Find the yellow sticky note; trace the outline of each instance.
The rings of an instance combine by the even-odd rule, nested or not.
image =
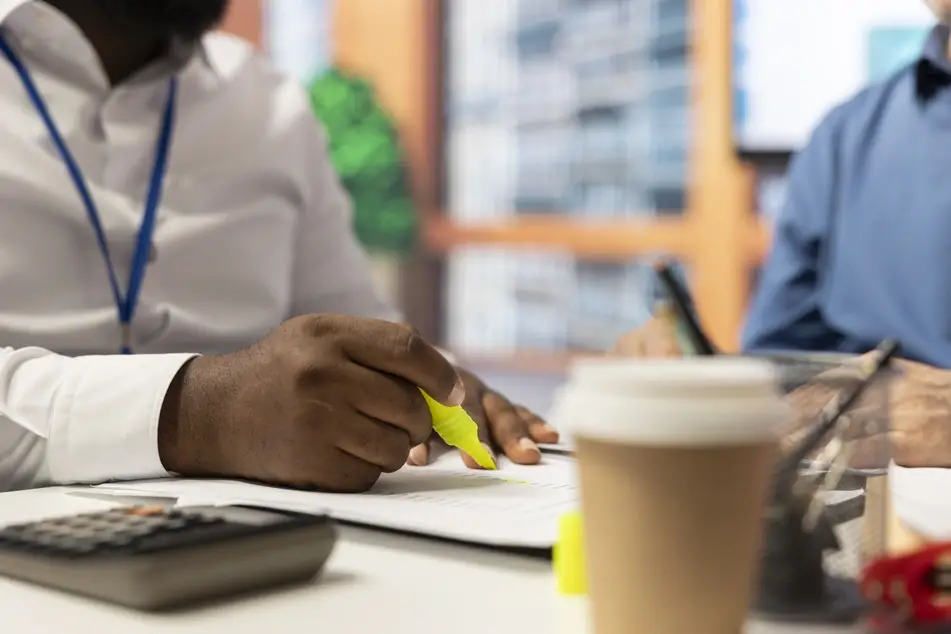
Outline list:
[[[482,444],[478,436],[478,428],[476,423],[465,411],[461,406],[449,407],[439,403],[421,390],[429,408],[433,419],[433,428],[436,432],[448,445],[459,449],[475,460],[478,465],[484,469],[491,470],[496,469],[496,465],[491,455]]]

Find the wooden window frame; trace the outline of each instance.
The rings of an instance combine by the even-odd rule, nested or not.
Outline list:
[[[493,246],[514,250],[555,249],[588,259],[624,261],[665,252],[691,266],[698,313],[714,341],[725,350],[736,350],[749,295],[752,273],[763,260],[771,242],[767,225],[754,213],[753,170],[741,163],[732,141],[732,2],[728,0],[691,0],[692,131],[686,210],[676,217],[602,222],[581,222],[565,214],[514,218],[501,223],[455,224],[441,206],[443,198],[443,13],[446,0],[338,0],[334,25],[335,63],[369,78],[400,129],[423,229],[421,247],[405,266],[402,302],[409,320],[430,337],[439,340],[441,316],[441,259],[452,250],[470,245]],[[265,0],[247,0],[234,6],[224,27],[262,46],[262,11]]]
[[[228,13],[221,27],[222,30],[247,40],[259,48],[263,48],[265,35],[263,31],[264,17],[264,6],[267,0],[240,0],[230,4]]]
[[[751,274],[761,262],[770,244],[768,226],[754,214],[753,172],[739,161],[732,139],[732,3],[728,0],[691,0],[691,20],[692,130],[687,207],[678,217],[604,222],[581,222],[567,214],[547,214],[544,218],[518,217],[502,222],[478,224],[455,224],[445,212],[425,217],[424,242],[433,250],[444,254],[469,245],[496,246],[507,249],[558,249],[587,259],[624,261],[663,253],[675,256],[691,267],[698,312],[712,339],[725,350],[736,350],[743,317],[749,300]]]

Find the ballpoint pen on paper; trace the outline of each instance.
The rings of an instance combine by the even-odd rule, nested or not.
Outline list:
[[[437,402],[424,391],[420,390],[430,410],[433,421],[433,428],[446,444],[459,449],[475,460],[478,465],[484,469],[491,470],[496,469],[495,461],[479,440],[477,424],[461,406],[449,407]]]
[[[684,353],[705,356],[712,356],[717,354],[717,350],[703,331],[695,316],[693,309],[693,303],[687,290],[677,278],[672,268],[665,261],[655,265],[655,271],[662,285],[669,300],[669,304],[662,304],[660,310],[662,319],[669,319],[675,326]]]

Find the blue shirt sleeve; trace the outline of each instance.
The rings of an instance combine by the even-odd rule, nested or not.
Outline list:
[[[820,302],[823,255],[828,245],[836,200],[838,151],[842,115],[841,108],[830,113],[814,132],[808,145],[793,159],[788,173],[787,200],[774,227],[772,245],[748,314],[742,338],[742,348],[748,352],[770,350],[836,351],[842,345],[842,337],[824,322]]]

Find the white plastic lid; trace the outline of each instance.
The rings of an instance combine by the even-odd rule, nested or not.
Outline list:
[[[703,388],[740,389],[747,390],[756,386],[773,390],[778,387],[778,374],[773,364],[766,360],[746,357],[715,356],[711,357],[692,357],[680,359],[639,359],[610,357],[579,360],[573,366],[570,373],[570,381],[572,385],[588,386],[603,390],[623,389],[626,395],[630,390]]]
[[[565,389],[559,404],[561,418],[569,421],[573,436],[579,438],[597,438],[614,442],[684,446],[742,444],[772,439],[779,424],[784,421],[786,410],[779,391],[778,374],[769,361],[739,357],[696,357],[676,360],[602,359],[580,361],[572,368],[570,383]]]

